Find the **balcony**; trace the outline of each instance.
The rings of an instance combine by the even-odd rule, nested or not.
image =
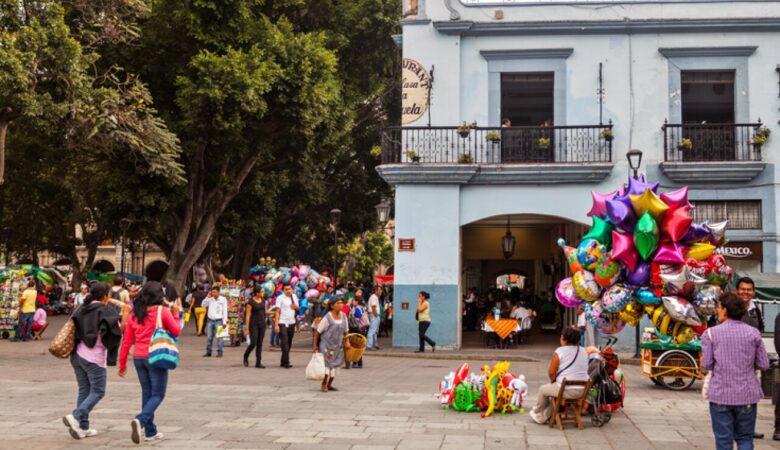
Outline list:
[[[662,128],[664,135],[664,161],[660,167],[670,179],[680,182],[743,182],[750,181],[761,173],[766,165],[762,159],[762,145],[754,144],[753,139],[763,124],[759,123],[735,124],[673,124],[665,123]]]
[[[467,129],[455,127],[392,127],[385,130],[382,136],[382,165],[378,170],[389,183],[412,182],[409,177],[427,182],[449,182],[491,184],[516,183],[547,183],[600,182],[608,176],[612,168],[612,124],[606,125],[515,127],[471,127]]]

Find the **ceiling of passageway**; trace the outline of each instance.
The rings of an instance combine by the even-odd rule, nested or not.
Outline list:
[[[574,223],[566,219],[551,216],[532,214],[513,214],[509,216],[512,228],[519,227],[540,227],[544,228],[560,224]],[[469,223],[464,227],[506,227],[507,219],[507,215],[500,215],[483,219],[476,222]]]

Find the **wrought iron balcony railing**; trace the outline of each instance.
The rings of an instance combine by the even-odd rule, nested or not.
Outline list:
[[[762,156],[761,152],[762,144],[754,143],[755,133],[763,127],[759,119],[759,123],[737,124],[670,124],[665,122],[662,128],[664,135],[664,149],[665,161],[670,162],[762,161]]]
[[[382,164],[414,163],[517,164],[572,163],[603,163],[612,161],[612,123],[605,125],[512,127],[471,127],[467,130],[456,127],[393,127],[385,129],[382,136]]]

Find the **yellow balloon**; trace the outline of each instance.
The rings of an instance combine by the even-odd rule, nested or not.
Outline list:
[[[629,195],[634,210],[639,218],[646,212],[649,212],[652,217],[657,220],[669,209],[669,206],[664,203],[652,190],[648,189],[641,195]]]
[[[707,243],[694,243],[690,248],[686,256],[692,258],[702,261],[707,260],[713,253],[716,248],[715,246]]]
[[[618,315],[619,319],[622,320],[631,326],[637,326],[641,318],[645,311],[644,307],[639,302],[633,301],[627,304],[624,310],[620,311]]]
[[[672,334],[676,343],[682,345],[691,342],[695,338],[695,334],[692,327],[681,322],[675,322],[672,332]]]

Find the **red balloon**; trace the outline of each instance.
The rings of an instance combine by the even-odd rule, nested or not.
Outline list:
[[[637,262],[639,257],[631,235],[624,234],[613,231],[612,236],[613,242],[612,259],[622,263],[631,271],[635,270]]]
[[[688,186],[683,187],[674,191],[662,193],[660,197],[662,201],[666,203],[670,208],[671,210],[675,210],[679,208],[685,208],[692,209],[693,205],[688,201]]]
[[[680,241],[685,235],[690,227],[693,219],[688,213],[689,209],[686,207],[681,207],[674,210],[671,214],[667,214],[664,218],[661,225],[661,231],[673,241],[676,242]]]
[[[705,332],[708,327],[706,323],[704,322],[700,325],[691,327],[696,334],[701,336]]]
[[[702,278],[707,279],[710,275],[712,271],[712,264],[707,261],[700,261],[693,258],[687,258],[685,261],[685,265],[689,267],[689,272],[694,274]],[[712,255],[715,256],[720,256],[718,255]]]

